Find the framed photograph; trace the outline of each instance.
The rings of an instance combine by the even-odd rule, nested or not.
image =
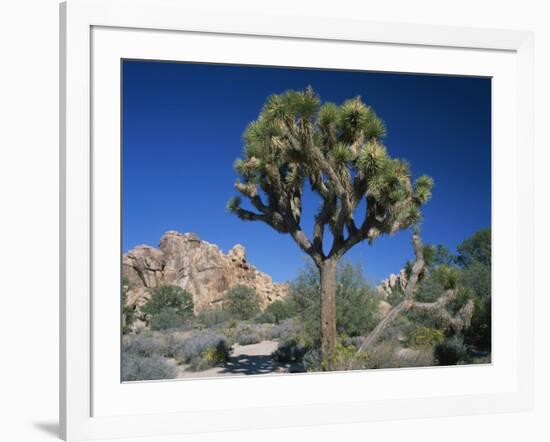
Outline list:
[[[72,0],[61,4],[61,372],[61,437],[73,440],[318,425],[392,419],[530,410],[533,403],[533,36],[527,32],[446,27],[192,10],[174,1]]]

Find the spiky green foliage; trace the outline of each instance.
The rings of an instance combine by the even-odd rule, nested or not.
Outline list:
[[[363,240],[373,241],[379,236],[407,228],[421,219],[420,207],[430,199],[433,180],[426,176],[419,177],[413,185],[409,166],[405,161],[391,158],[382,142],[386,129],[383,122],[372,109],[358,97],[346,101],[341,105],[330,103],[321,104],[320,99],[309,86],[305,91],[289,91],[268,97],[257,119],[249,124],[243,136],[244,144],[243,157],[235,162],[235,169],[241,178],[234,184],[239,193],[249,200],[254,209],[248,210],[242,207],[240,198],[233,198],[227,209],[246,221],[263,221],[279,232],[291,234],[300,247],[318,263],[329,257],[340,257],[352,246]],[[301,229],[302,193],[305,182],[321,197],[322,204],[316,217],[313,238],[308,238]],[[333,234],[333,246],[326,255],[322,248],[324,232],[326,228]],[[357,224],[353,214],[361,202],[366,200],[366,208],[361,224]]]

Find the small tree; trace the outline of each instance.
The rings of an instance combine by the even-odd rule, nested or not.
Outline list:
[[[278,324],[282,321],[289,318],[295,314],[291,304],[287,302],[277,299],[268,305],[259,319],[263,320],[267,322]]]
[[[142,312],[150,316],[150,318],[159,317],[163,318],[163,323],[165,323],[168,315],[171,319],[171,323],[176,323],[175,319],[179,319],[184,320],[194,315],[194,305],[192,295],[178,286],[168,285],[164,285],[151,290],[151,297],[141,309]]]
[[[459,253],[457,260],[460,265],[464,266],[468,266],[474,263],[479,263],[486,266],[491,266],[491,231],[490,227],[485,229],[482,229],[476,232],[470,237],[459,244],[457,248]]]
[[[228,311],[232,315],[242,320],[250,319],[260,313],[261,309],[261,301],[258,295],[254,289],[246,286],[239,285],[228,290],[224,304],[224,309]]]
[[[122,332],[123,334],[127,334],[131,332],[133,323],[135,322],[135,306],[127,304],[127,299],[129,288],[129,284],[127,280],[123,278],[122,285]]]
[[[405,229],[420,220],[420,208],[430,198],[433,182],[429,176],[420,176],[413,185],[408,164],[402,160],[390,158],[382,141],[386,131],[383,123],[372,108],[363,103],[359,96],[345,102],[340,106],[332,103],[321,104],[320,99],[309,86],[304,92],[289,91],[268,98],[257,120],[250,123],[244,134],[244,157],[235,161],[235,168],[241,177],[235,184],[236,189],[250,202],[250,208],[243,207],[241,197],[234,197],[228,204],[228,209],[242,219],[248,221],[262,221],[280,233],[289,234],[301,249],[313,260],[320,274],[321,326],[321,351],[324,358],[334,352],[336,341],[336,288],[335,284],[337,264],[344,254],[354,246],[365,240],[371,243],[378,237]],[[303,188],[307,182],[322,202],[316,215],[312,238],[307,236],[301,226]],[[332,245],[328,251],[323,250],[326,229],[332,235]],[[357,223],[356,210],[362,201],[366,203],[361,223]]]

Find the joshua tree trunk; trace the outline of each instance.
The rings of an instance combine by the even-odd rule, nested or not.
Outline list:
[[[337,261],[331,259],[327,259],[321,263],[319,267],[320,275],[321,324],[321,353],[323,359],[334,352],[336,343],[336,275]]]
[[[433,180],[425,175],[412,182],[410,169],[407,162],[390,157],[382,141],[386,131],[383,121],[358,97],[346,101],[340,106],[330,103],[321,104],[320,99],[310,86],[301,92],[291,91],[269,97],[256,120],[249,124],[244,134],[244,156],[234,162],[234,167],[240,177],[234,185],[239,194],[228,202],[227,209],[244,221],[261,221],[281,234],[290,234],[301,250],[312,258],[320,272],[321,324],[321,351],[323,359],[331,356],[336,346],[336,269],[339,259],[354,246],[364,241],[370,244],[380,236],[392,234],[410,227],[421,219],[420,208],[430,199]],[[313,236],[309,239],[301,227],[303,190],[306,185],[323,201],[315,217]],[[328,255],[323,252],[325,230],[330,231],[333,241]],[[252,207],[242,208],[242,195],[247,199]],[[364,215],[357,213],[361,203],[365,202]]]

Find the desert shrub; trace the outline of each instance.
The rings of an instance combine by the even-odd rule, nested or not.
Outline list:
[[[407,342],[408,347],[421,348],[432,348],[433,346],[442,342],[445,340],[445,334],[441,330],[429,327],[421,326],[410,331],[408,335]]]
[[[473,262],[467,267],[463,269],[461,276],[461,285],[474,291],[479,298],[491,297],[491,267],[478,262]]]
[[[471,324],[464,332],[464,340],[466,344],[481,349],[491,351],[491,298],[487,296],[487,298],[475,301],[474,308],[474,312],[472,317]]]
[[[142,313],[153,315],[165,309],[172,309],[182,315],[192,315],[194,306],[192,295],[188,292],[177,286],[168,285],[164,285],[160,287],[152,289],[151,293],[151,297],[141,309]]]
[[[396,367],[397,363],[396,359],[396,352],[399,347],[400,349],[399,342],[391,340],[386,340],[381,342],[369,350],[369,359],[368,368],[376,369],[387,368],[392,368]]]
[[[321,367],[324,371],[340,371],[362,369],[368,367],[369,355],[366,351],[358,351],[358,349],[351,341],[347,346],[345,342],[345,337],[340,336],[337,340],[335,348],[333,352],[322,360]]]
[[[367,368],[374,369],[400,368],[407,367],[424,367],[434,365],[433,356],[433,348],[423,348],[419,350],[404,349],[400,346],[399,341],[391,340],[381,342],[368,351],[369,357],[367,364]]]
[[[337,303],[336,320],[339,333],[351,336],[357,336],[365,334],[374,328],[377,322],[378,304],[378,298],[374,292],[368,286],[364,278],[360,267],[354,266],[349,263],[343,263],[340,267],[337,274],[337,288],[336,293]]]
[[[462,281],[463,285],[471,290],[474,294],[474,310],[470,327],[464,331],[465,344],[487,350],[491,350],[491,267],[478,262],[473,262],[463,270]]]
[[[450,265],[440,265],[432,270],[429,276],[422,281],[415,295],[416,299],[423,302],[431,302],[436,300],[445,290],[456,288],[459,282],[461,274],[460,270],[458,267]]]
[[[257,343],[261,341],[262,337],[261,330],[256,326],[252,324],[240,324],[235,331],[234,337],[236,342],[241,345],[248,345]]]
[[[230,319],[230,315],[228,311],[221,309],[210,309],[208,310],[204,310],[199,313],[198,317],[199,323],[209,328],[222,324],[226,322]]]
[[[161,356],[155,354],[151,356],[146,357],[131,353],[123,353],[122,358],[122,381],[129,381],[151,380],[166,379],[173,379],[176,375],[176,368],[174,364]]]
[[[400,285],[396,285],[391,291],[389,295],[386,297],[385,301],[387,302],[393,306],[395,306],[402,302],[404,298],[404,292]]]
[[[348,263],[344,263],[339,266],[337,273],[336,288],[337,307],[336,318],[338,332],[352,336],[364,335],[374,327],[376,323],[378,296],[368,286],[364,279],[360,269]],[[290,285],[290,291],[289,302],[303,326],[305,332],[313,342],[320,342],[320,320],[319,276],[317,268],[308,265]]]
[[[294,363],[301,362],[305,354],[308,350],[307,346],[297,338],[293,338],[280,343],[277,349],[273,352],[272,356],[277,362],[286,363]]]
[[[448,266],[456,263],[457,257],[452,254],[444,245],[438,244],[439,245],[431,246],[434,250],[430,265],[435,266],[446,265]]]
[[[123,337],[122,344],[122,350],[123,354],[129,354],[141,357],[149,357],[155,355],[164,355],[165,348],[159,340],[151,336],[147,336],[143,334],[138,334],[136,335],[128,335]]]
[[[486,228],[478,231],[458,245],[457,249],[459,253],[456,261],[465,268],[475,262],[491,267],[491,228]]]
[[[287,319],[291,317],[295,314],[293,307],[290,303],[280,300],[275,300],[266,307],[266,308],[258,318],[258,322],[262,322],[278,324],[282,321]]]
[[[129,288],[129,284],[127,279],[123,279],[122,284],[122,334],[129,334],[132,330],[132,326],[136,319],[135,314],[135,306],[127,305],[127,295]]]
[[[397,362],[395,366],[396,368],[405,367],[426,367],[434,365],[433,347],[426,347],[417,350],[403,349],[395,354]]]
[[[196,359],[192,366],[193,369],[198,371],[207,369],[224,363],[227,359],[228,355],[227,349],[224,345],[222,349],[219,346],[215,348],[209,348],[201,354],[200,358]]]
[[[261,299],[253,288],[245,286],[236,286],[227,291],[226,300],[224,304],[224,309],[236,318],[244,320],[252,318],[260,313]]]
[[[150,330],[159,331],[173,329],[190,329],[194,327],[195,321],[188,315],[182,315],[172,308],[165,308],[152,315],[149,321]]]
[[[283,340],[288,339],[291,335],[295,335],[298,331],[298,327],[295,320],[291,318],[285,320],[266,329],[264,335],[265,339],[270,340],[278,339]]]
[[[300,363],[308,350],[312,348],[317,348],[311,340],[309,336],[305,333],[303,328],[295,328],[286,336],[280,340],[278,347],[273,353],[272,356],[276,361],[283,363]]]
[[[467,353],[463,338],[455,335],[443,342],[435,346],[434,351],[434,356],[437,362],[437,365],[444,366],[453,365],[457,365],[458,363],[467,359]]]
[[[362,347],[364,340],[364,338],[360,336],[349,337],[347,336],[343,336],[342,338],[342,342],[344,346],[352,346],[356,348],[356,349],[360,349]]]
[[[311,348],[306,351],[302,359],[303,366],[305,371],[312,372],[321,371],[323,367],[322,366],[322,359],[320,350],[317,348]]]
[[[127,334],[131,333],[132,329],[132,326],[135,321],[135,308],[131,306],[125,304],[122,308],[123,321],[122,326],[122,332],[123,334]]]
[[[290,290],[289,301],[296,312],[297,319],[300,323],[304,331],[310,338],[313,342],[320,342],[320,308],[319,285],[319,277],[318,270],[312,265],[308,265],[305,269],[301,270],[297,277],[290,283]]]
[[[184,338],[175,343],[173,350],[176,360],[180,363],[189,363],[192,369],[203,369],[208,368],[224,361],[229,357],[230,349],[227,339],[224,335],[207,330],[201,330],[192,332]]]
[[[145,305],[141,307],[141,311],[147,315],[148,319],[148,325],[155,330],[165,330],[171,328],[176,328],[185,324],[186,320],[192,317],[194,308],[192,295],[177,286],[166,285],[152,289],[150,298]]]

